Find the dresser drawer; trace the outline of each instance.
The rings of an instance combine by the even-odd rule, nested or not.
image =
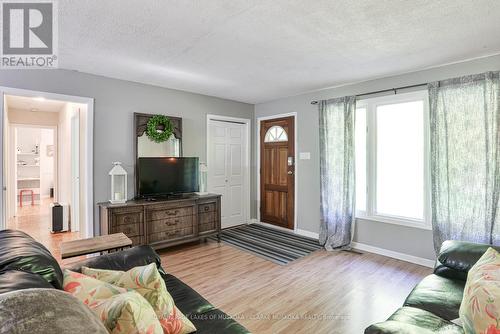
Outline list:
[[[193,211],[193,207],[191,206],[188,206],[184,207],[175,208],[157,209],[152,209],[147,211],[147,217],[149,221],[152,220],[159,220],[177,217],[188,216],[192,216],[194,212]]]
[[[185,216],[165,219],[159,220],[155,220],[150,222],[150,230],[149,228],[150,233],[155,233],[170,230],[186,228],[192,228],[194,221],[194,216]]]
[[[151,233],[149,236],[149,242],[152,243],[160,241],[166,241],[184,237],[192,235],[194,235],[194,231],[193,227],[189,227],[191,228],[186,228],[174,230],[165,231],[156,233]]]
[[[216,211],[216,203],[214,202],[210,202],[212,203],[207,203],[199,204],[198,207],[198,211],[199,213],[208,212],[212,212]]]
[[[143,220],[143,210],[127,211],[120,211],[116,210],[118,211],[113,211],[111,215],[112,217],[112,226],[124,225],[133,224],[138,224],[142,222]]]
[[[139,224],[116,225],[118,226],[113,227],[113,229],[112,233],[117,233],[121,232],[125,234],[126,236],[130,237],[139,236],[143,235],[142,230],[142,225],[138,223]]]
[[[200,224],[199,227],[199,233],[211,232],[215,232],[216,230],[216,226],[215,222],[210,222],[208,223]]]
[[[200,213],[198,214],[199,220],[199,224],[203,224],[216,221],[216,212],[214,211],[210,211],[212,212],[206,212]]]
[[[144,244],[142,242],[142,238],[140,236],[136,236],[134,237],[129,237],[129,240],[130,238],[132,242],[132,246],[136,246]]]

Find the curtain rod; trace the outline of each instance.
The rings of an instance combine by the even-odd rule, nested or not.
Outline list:
[[[378,91],[374,91],[366,93],[356,95],[357,99],[359,97],[370,95],[379,94],[379,93],[394,92],[394,94],[397,94],[397,91],[400,90],[414,88],[425,86],[429,85],[426,83],[421,83],[423,84],[418,84],[414,85],[404,86],[396,88],[380,90]],[[310,102],[314,105],[319,103],[319,101],[315,100]]]

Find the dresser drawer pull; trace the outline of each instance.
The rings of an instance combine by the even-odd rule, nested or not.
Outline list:
[[[166,220],[165,225],[170,226],[174,226],[178,224],[179,223],[179,219],[174,220],[173,222],[167,221]]]
[[[174,210],[176,211],[166,211],[165,214],[169,216],[175,216],[179,214],[179,210]]]
[[[124,219],[124,223],[131,223],[132,219],[130,216],[125,216]]]
[[[204,209],[205,213],[206,212],[210,210],[210,207],[209,206],[205,206]]]

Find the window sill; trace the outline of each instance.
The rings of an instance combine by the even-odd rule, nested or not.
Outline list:
[[[401,218],[382,216],[371,216],[360,214],[356,215],[356,219],[366,220],[371,221],[396,225],[426,230],[432,230],[432,226],[421,221]]]

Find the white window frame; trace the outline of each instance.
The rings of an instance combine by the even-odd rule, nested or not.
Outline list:
[[[365,99],[357,101],[356,109],[365,108],[366,110],[366,173],[366,211],[362,211],[356,210],[356,218],[360,219],[380,222],[430,230],[431,228],[431,200],[430,163],[429,105],[428,92],[426,91],[416,91],[408,93],[400,93],[393,95]],[[424,173],[424,208],[423,219],[415,219],[404,217],[383,214],[377,214],[376,209],[376,199],[377,153],[377,107],[381,105],[395,104],[415,101],[419,100],[423,101],[424,109]]]

